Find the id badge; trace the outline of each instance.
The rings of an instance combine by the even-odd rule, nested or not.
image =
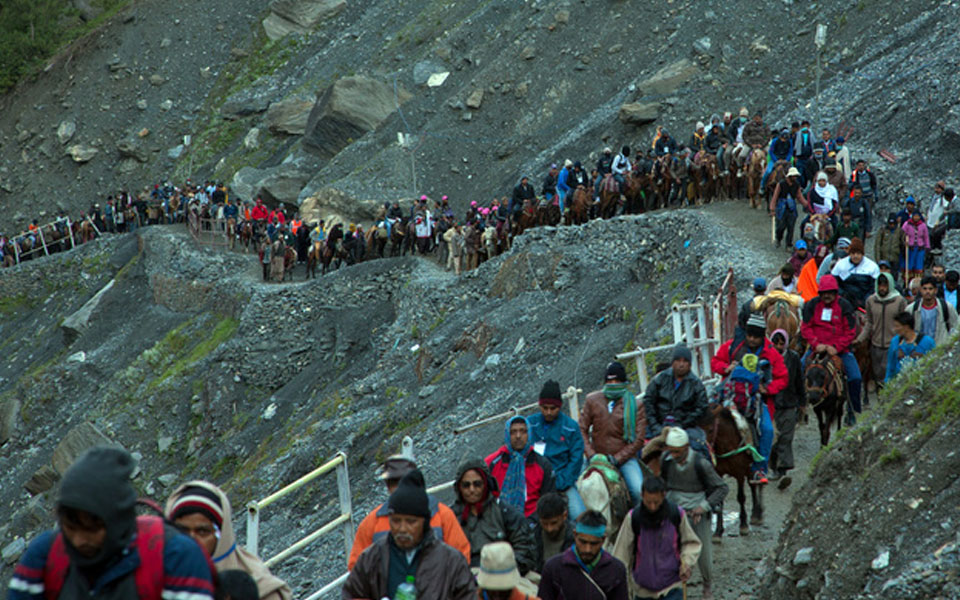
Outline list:
[[[541,455],[544,455],[546,444],[544,441],[534,442],[533,448],[535,452]]]
[[[821,313],[821,321],[830,322],[832,318],[832,308],[824,308]]]

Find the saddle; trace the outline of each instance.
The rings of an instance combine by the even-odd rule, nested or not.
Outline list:
[[[612,174],[606,174],[601,182],[601,190],[607,192],[620,193],[620,188],[618,182],[614,178]]]

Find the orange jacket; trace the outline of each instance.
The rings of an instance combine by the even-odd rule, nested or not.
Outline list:
[[[804,302],[807,302],[818,295],[818,284],[816,279],[818,268],[816,261],[811,259],[806,262],[800,272],[797,282],[797,290],[803,298]]]
[[[460,525],[456,516],[448,506],[437,501],[434,497],[430,496],[430,502],[431,516],[430,525],[436,537],[463,554],[469,565],[471,558],[471,550],[469,542]],[[367,515],[361,522],[356,531],[355,537],[348,560],[348,569],[352,570],[362,552],[377,540],[389,533],[389,515],[386,503],[382,504]]]
[[[302,224],[302,220],[295,219],[291,221],[291,231],[295,236],[297,232],[297,231]]]

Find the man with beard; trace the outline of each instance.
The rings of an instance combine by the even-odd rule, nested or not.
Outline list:
[[[390,533],[373,544],[362,553],[341,590],[341,597],[347,600],[357,598],[375,599],[396,597],[398,588],[407,583],[414,585],[417,598],[442,598],[454,600],[473,600],[477,597],[476,585],[466,560],[460,552],[436,538],[429,524],[431,514],[423,477],[419,470],[414,469],[405,476],[388,500]]]
[[[595,511],[585,511],[577,521],[574,537],[574,545],[561,554],[550,559],[543,570],[537,595],[543,600],[575,599],[580,600],[628,600],[627,574],[623,563],[603,549],[607,525],[606,517]]]
[[[136,598],[188,598],[192,600],[213,600],[213,573],[202,548],[189,537],[167,524],[159,517],[137,517],[135,510],[137,496],[130,479],[134,469],[134,461],[130,454],[120,448],[96,447],[83,454],[67,471],[62,481],[57,509],[59,529],[43,533],[32,542],[22,557],[9,584],[8,600],[38,600],[62,598],[85,598],[103,600],[128,600]]]
[[[703,545],[690,525],[684,509],[666,499],[666,486],[659,477],[649,477],[644,480],[642,494],[642,503],[632,510],[623,521],[614,547],[613,556],[625,564],[630,573],[629,582],[630,597],[653,598],[664,600],[680,600],[684,597],[683,588],[690,578],[693,566],[697,563]],[[673,545],[662,540],[674,540]]]

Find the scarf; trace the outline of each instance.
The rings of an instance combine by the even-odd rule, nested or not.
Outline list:
[[[532,446],[529,442],[529,424],[524,417],[518,416],[508,420],[505,429],[505,447],[508,452],[509,460],[507,471],[504,477],[500,497],[503,501],[517,508],[525,513],[526,492],[525,465],[527,457],[532,450]],[[510,425],[519,421],[527,424],[528,442],[522,450],[518,451],[512,447],[510,437]]]
[[[589,574],[597,565],[600,561],[602,557],[604,552],[602,549],[593,560],[589,563],[584,562],[582,558],[580,557],[575,545],[572,548],[575,558],[580,567]]]
[[[623,427],[623,436],[626,443],[633,443],[637,440],[636,421],[637,408],[635,397],[629,389],[626,383],[608,383],[603,386],[602,391],[605,397],[610,400],[622,400],[624,407],[623,416],[624,420]]]

